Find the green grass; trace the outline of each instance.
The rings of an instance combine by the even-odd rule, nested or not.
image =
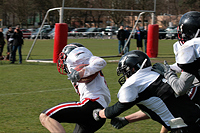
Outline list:
[[[56,66],[56,64],[46,63],[31,63],[25,61],[27,55],[34,40],[25,40],[25,43],[22,49],[23,59],[23,64],[9,64],[9,61],[0,61],[0,72],[1,76],[0,85],[0,133],[41,133],[48,132],[40,123],[38,118],[41,111],[62,102],[73,101],[77,101],[80,99],[72,87],[71,83],[67,79],[67,77],[58,73]],[[78,42],[84,45],[93,52],[94,55],[100,56],[117,55],[118,53],[118,40],[107,40],[85,39],[69,39],[68,43],[74,42]],[[157,133],[160,131],[161,125],[156,122],[152,120],[147,120],[134,123],[127,126],[119,130],[115,129],[109,124],[110,120],[107,120],[106,124],[97,132],[100,133],[114,133],[126,133],[130,132],[139,133]],[[103,70],[103,71],[111,93],[111,98],[112,100],[110,105],[113,105],[117,100],[117,93],[120,87],[117,81],[119,77],[116,74],[117,62],[109,62],[109,60],[120,60],[119,56],[114,58],[104,58],[107,62],[107,66]],[[52,59],[53,55],[53,40],[38,40],[31,54],[30,59]],[[172,46],[175,40],[159,40],[159,50],[157,58],[151,58],[152,63],[159,62],[163,62],[163,60],[167,60],[170,64],[174,63],[174,57],[173,53]],[[67,132],[72,132],[75,125],[66,123],[68,124],[63,124]],[[138,107],[134,107],[120,115],[123,116],[127,115],[136,111],[138,111]],[[131,39],[131,50],[136,49],[135,40]],[[4,51],[3,56],[6,52],[6,47],[4,47]],[[17,55],[17,61],[18,59],[18,53]]]

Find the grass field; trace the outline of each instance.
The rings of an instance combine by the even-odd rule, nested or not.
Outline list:
[[[43,133],[48,132],[40,123],[38,118],[41,111],[62,102],[73,101],[77,101],[80,99],[72,87],[71,83],[67,79],[67,77],[58,73],[56,66],[56,64],[46,63],[31,63],[25,61],[27,55],[34,40],[25,40],[25,43],[22,49],[23,59],[23,64],[18,64],[18,62],[15,64],[9,64],[9,61],[0,61],[0,72],[1,76],[0,85],[0,133]],[[93,52],[94,55],[100,56],[117,55],[118,53],[118,40],[107,40],[85,39],[69,39],[67,43],[77,42],[81,43]],[[156,122],[152,120],[147,120],[130,124],[127,126],[119,130],[115,129],[109,124],[110,120],[107,120],[106,124],[97,132],[100,133],[127,133],[131,132],[138,133],[158,133],[161,127],[161,125]],[[117,81],[119,77],[116,74],[117,62],[110,62],[110,60],[120,60],[119,56],[114,58],[104,58],[107,62],[107,66],[103,70],[103,71],[111,93],[111,105],[118,101],[116,96],[120,86]],[[38,40],[31,54],[30,59],[52,59],[53,55],[53,40]],[[172,45],[177,40],[159,40],[159,50],[157,58],[151,58],[152,64],[156,62],[163,62],[163,60],[167,60],[169,64],[174,63],[174,57],[172,49]],[[73,132],[75,124],[63,124],[65,129],[69,133]],[[134,107],[129,110],[120,115],[125,116],[138,110],[138,107]],[[136,49],[135,40],[132,39],[130,48],[131,50]],[[6,47],[4,47],[4,56],[6,52]],[[18,53],[17,55],[17,61],[18,59]]]

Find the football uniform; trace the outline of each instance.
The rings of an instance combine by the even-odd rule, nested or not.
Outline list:
[[[168,83],[170,84],[174,91],[177,96],[184,95],[184,94],[188,94],[188,95],[192,101],[193,101],[200,106],[200,87],[198,79],[195,78],[195,76],[189,73],[182,71],[180,76],[178,79],[178,77],[174,71],[171,71],[174,70],[175,70],[175,65],[170,65],[170,67],[172,70],[170,70],[164,74],[165,78],[166,78]],[[176,68],[177,66],[177,70],[178,68],[180,69],[177,65]]]
[[[167,80],[168,82],[171,86],[177,95],[178,96],[188,93],[190,89],[195,78],[195,76],[187,72],[183,71],[179,71],[180,67],[177,66],[176,63],[172,65],[170,65],[170,67],[171,69],[167,71],[164,75],[164,76]],[[177,74],[175,73],[181,73],[180,77],[178,78]]]
[[[179,63],[181,64],[190,63],[194,62],[199,55],[198,56],[199,50],[199,45],[196,44],[200,43],[200,38],[196,38],[186,42],[183,46],[183,44],[179,44],[182,42],[176,42],[174,45],[174,52],[176,56],[176,61],[178,61],[172,65],[170,65],[171,70],[167,71],[164,75],[168,82],[171,86],[177,95],[178,96],[185,94],[189,94],[188,95],[192,101],[193,100],[196,104],[200,105],[200,86],[196,83],[198,83],[198,79],[196,79],[194,75],[184,71],[177,65],[177,62]],[[181,73],[180,77],[177,76],[176,73]],[[191,44],[195,44],[194,46]],[[184,51],[187,50],[189,51]],[[189,68],[192,69],[194,68]]]
[[[108,106],[111,100],[109,90],[102,72],[101,70],[106,66],[106,61],[100,57],[94,56],[93,55],[87,48],[83,47],[79,47],[74,49],[69,53],[69,54],[66,61],[66,64],[69,70],[69,72],[72,67],[73,69],[77,66],[81,64],[87,64],[89,65],[85,67],[85,72],[83,77],[87,77],[97,72],[98,72],[98,74],[91,82],[87,83],[72,82],[72,86],[73,85],[76,92],[80,97],[80,102],[68,102],[60,104],[44,111],[42,112],[59,122],[76,123],[76,128],[75,126],[74,132],[84,132],[88,133],[90,132],[94,132],[100,128],[102,127],[105,122],[105,118],[100,121],[95,121],[92,115],[92,111],[95,109],[100,108],[102,109]]]
[[[154,120],[165,126],[169,130],[175,130],[179,127],[173,127],[171,121],[176,119],[180,117],[184,122],[182,123],[182,127],[191,129],[195,131],[199,130],[198,124],[196,123],[200,117],[200,111],[198,107],[192,102],[186,94],[178,97],[175,95],[173,90],[164,77],[153,71],[151,71],[152,66],[145,68],[139,70],[134,74],[126,80],[126,81],[120,89],[118,93],[118,97],[119,101],[114,105],[105,109],[105,114],[107,118],[113,118],[135,105],[136,105],[144,112]]]
[[[182,43],[178,41],[174,44],[173,49],[174,47],[174,51],[176,62],[180,68],[189,73],[193,74],[199,81],[200,79],[200,38],[194,38],[190,40],[185,42],[182,46],[180,43]]]

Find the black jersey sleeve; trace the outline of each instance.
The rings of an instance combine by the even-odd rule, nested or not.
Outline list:
[[[105,116],[110,119],[115,117],[119,115],[130,108],[135,105],[135,102],[123,103],[122,103],[118,101],[117,103],[112,106],[106,108],[105,111]]]

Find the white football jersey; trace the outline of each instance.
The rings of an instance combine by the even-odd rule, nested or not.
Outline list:
[[[152,83],[158,78],[160,74],[157,73],[153,71],[151,71],[152,67],[148,67],[146,68],[138,70],[135,74],[134,74],[126,80],[126,81],[120,89],[118,93],[118,98],[121,103],[131,102],[136,100],[137,97],[138,99],[138,93],[139,93],[143,91]]]
[[[94,56],[93,55],[87,48],[83,47],[80,47],[76,48],[70,52],[66,61],[68,69],[74,68],[79,65],[82,64],[89,64],[89,65],[85,67],[85,72],[83,77],[87,77],[97,72],[99,72],[95,79],[88,83],[72,83],[76,91],[79,95],[80,97],[80,101],[86,98],[92,99],[95,100],[101,104],[104,108],[108,106],[111,100],[110,96],[110,92],[107,85],[104,77],[101,71],[106,65],[106,61],[100,57]]]
[[[194,38],[190,40],[185,42],[183,45],[180,45],[180,43],[178,40],[173,46],[175,56],[176,62],[180,64],[186,64],[194,62],[198,57],[199,59],[200,53],[200,38]]]

